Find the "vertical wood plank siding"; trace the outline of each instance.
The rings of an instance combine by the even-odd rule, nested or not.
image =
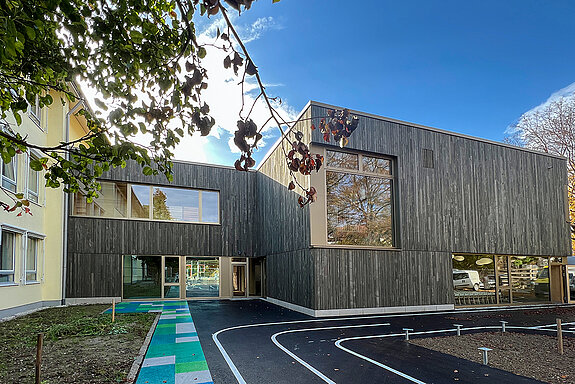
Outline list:
[[[313,285],[314,271],[310,250],[309,211],[308,207],[300,208],[297,202],[298,194],[294,191],[288,191],[287,186],[291,180],[281,146],[277,146],[262,163],[257,174],[257,202],[256,206],[258,234],[256,244],[256,254],[266,256],[267,290],[268,296],[307,307],[313,307],[314,289]],[[309,109],[302,114],[303,121],[298,122],[293,129],[304,133],[304,142],[310,142],[310,123],[307,119],[310,115]],[[298,181],[305,186],[309,186],[309,177],[298,175]]]
[[[149,184],[220,190],[220,225],[210,225],[134,220],[102,219],[70,216],[69,220],[67,278],[67,297],[119,296],[121,291],[121,256],[125,254],[223,256],[267,256],[267,291],[269,296],[314,309],[326,309],[449,304],[453,303],[452,270],[451,253],[481,253],[515,255],[568,256],[571,252],[570,234],[565,215],[566,160],[377,117],[360,114],[360,123],[346,149],[395,157],[397,173],[393,188],[397,198],[397,249],[387,250],[365,249],[345,249],[310,243],[310,214],[308,208],[300,209],[297,204],[298,191],[288,191],[286,187],[290,180],[281,146],[276,147],[263,162],[258,172],[238,172],[231,168],[174,162],[174,182],[169,184],[162,176],[146,178],[136,165],[107,173],[103,179]],[[340,148],[331,143],[325,143],[320,132],[310,130],[310,117],[322,118],[326,115],[326,106],[313,102],[293,129],[300,130],[315,144]],[[297,178],[305,186],[314,185],[315,176]]]
[[[392,306],[432,305],[453,303],[451,254],[442,252],[412,251],[393,251],[330,249],[312,249],[313,261],[315,268],[315,276],[316,296],[315,309],[366,308]]]
[[[396,157],[397,163],[397,179],[395,190],[398,200],[398,251],[346,250],[319,247],[312,250],[315,269],[316,309],[350,308],[407,305],[453,304],[452,272],[452,252],[555,256],[566,256],[571,254],[570,234],[565,215],[566,160],[555,157],[405,124],[371,116],[359,114],[361,123],[350,139],[347,149]],[[332,143],[325,143],[318,130],[312,132],[312,143],[338,148]],[[312,116],[318,118],[326,115],[326,106],[312,104]],[[430,162],[423,158],[425,150],[433,151],[433,168],[423,167]]]
[[[220,225],[179,223],[137,220],[105,219],[69,216],[68,249],[67,297],[119,296],[121,292],[121,258],[124,254],[147,255],[236,256],[240,253],[254,257],[255,189],[256,172],[239,172],[232,168],[175,162],[174,167],[174,181],[170,184],[163,176],[151,177],[144,176],[137,165],[132,164],[123,169],[115,169],[105,175],[102,179],[178,187],[218,190],[220,194]],[[108,273],[101,279],[93,279],[91,273],[105,269]],[[111,284],[108,280],[116,281]]]

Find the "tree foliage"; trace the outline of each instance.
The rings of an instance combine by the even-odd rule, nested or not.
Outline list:
[[[535,111],[524,114],[514,126],[512,131],[504,140],[509,143],[552,154],[562,156],[567,159],[569,212],[571,227],[573,249],[575,249],[575,94],[570,97],[563,97],[551,102]]]
[[[269,109],[270,118],[258,127],[249,116],[239,114],[238,127],[234,141],[242,153],[236,168],[246,170],[256,165],[251,155],[262,135],[260,130],[269,122],[275,123],[288,140],[290,122],[286,122],[275,110],[262,82],[258,69],[230,20],[228,12],[241,12],[250,8],[254,0],[100,0],[8,0],[0,4],[0,37],[3,43],[0,47],[0,119],[14,115],[16,124],[0,131],[0,154],[6,163],[18,154],[34,148],[43,155],[29,164],[36,171],[44,170],[47,187],[63,187],[66,192],[85,191],[89,200],[95,197],[100,187],[96,179],[112,167],[124,167],[128,161],[137,161],[146,175],[162,173],[171,181],[171,162],[174,148],[185,134],[208,135],[215,122],[210,115],[210,107],[202,97],[202,91],[208,87],[208,73],[201,60],[206,56],[206,47],[198,43],[193,18],[220,15],[226,20],[227,31],[217,33],[223,49],[230,53],[222,64],[224,70],[242,71],[243,80],[252,75],[261,89],[259,95]],[[48,106],[55,102],[54,95],[73,105],[80,101],[81,95],[75,88],[78,80],[96,89],[104,98],[95,100],[96,107],[107,112],[107,118],[96,117],[88,107],[79,112],[86,118],[89,133],[80,139],[49,147],[30,142],[18,129],[27,108],[38,100],[41,107]],[[329,124],[322,122],[322,132],[334,127],[334,137],[347,139],[346,127],[357,127],[357,121],[346,112],[337,112],[330,116]],[[149,134],[151,138],[149,145],[144,146],[133,143],[136,134]],[[306,198],[303,203],[313,201],[315,192],[298,184]],[[4,204],[5,209],[14,207]]]

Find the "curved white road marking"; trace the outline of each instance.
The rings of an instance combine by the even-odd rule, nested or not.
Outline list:
[[[306,362],[281,344],[277,341],[277,337],[288,333],[305,332],[326,330],[339,329],[345,329],[363,327],[388,326],[391,324],[389,323],[382,323],[380,324],[357,325],[349,326],[343,326],[323,327],[302,329],[290,330],[283,331],[273,334],[271,337],[272,342],[279,348],[302,365],[324,381],[329,384],[335,384],[335,382],[330,379],[323,374],[318,370]]]
[[[320,322],[336,321],[359,320],[398,317],[428,316],[433,315],[456,314],[470,312],[476,313],[480,312],[505,311],[510,311],[530,309],[537,309],[542,306],[518,306],[507,308],[490,307],[479,309],[475,308],[470,310],[460,309],[445,311],[430,312],[410,313],[399,313],[383,315],[358,316],[334,318],[323,318],[306,320],[275,322],[251,324],[243,325],[225,328],[218,331],[212,334],[212,338],[239,384],[247,384],[240,373],[218,338],[221,333],[234,330],[264,326],[270,326],[292,324]],[[575,332],[563,330],[563,332],[575,333]],[[516,328],[507,326],[507,328]]]

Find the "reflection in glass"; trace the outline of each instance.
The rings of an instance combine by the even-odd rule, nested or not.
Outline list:
[[[217,258],[198,258],[186,257],[186,297],[219,297],[219,263]]]
[[[161,298],[161,256],[141,256],[125,255],[123,269],[123,297],[126,299],[149,298]]]
[[[38,250],[39,240],[35,238],[27,237],[27,252],[25,264],[26,272],[26,281],[37,281],[37,268]]]
[[[150,196],[150,186],[131,185],[131,217],[138,218],[149,218]]]
[[[199,191],[185,189],[171,188],[153,187],[153,218],[159,220],[169,220],[193,222],[199,222]]]
[[[6,231],[2,231],[1,238],[0,268],[0,283],[6,283],[14,281],[14,240],[15,236],[13,233]]]
[[[327,235],[329,244],[366,245],[388,247],[393,247],[392,220],[392,203],[391,180],[382,178],[329,171],[326,171],[327,203]]]
[[[455,300],[455,305],[469,305],[492,304],[496,304],[495,287],[495,270],[493,256],[477,255],[452,255],[453,271],[453,284]]]
[[[326,150],[327,159],[326,166],[331,167],[349,169],[359,169],[359,162],[357,154],[353,154],[341,152]]]
[[[170,286],[164,286],[164,298],[179,298],[180,296],[180,292],[179,294],[180,289],[179,285],[172,285]]]
[[[9,162],[2,161],[2,187],[3,187],[13,192],[16,192],[17,186],[16,178],[17,170],[16,164],[17,160],[17,157],[15,157]]]
[[[567,269],[568,273],[568,277],[570,296],[570,301],[575,301],[575,266],[568,266]]]
[[[218,192],[202,191],[202,214],[201,221],[205,223],[219,223],[219,215]]]
[[[390,160],[379,158],[372,157],[363,155],[362,158],[362,170],[365,172],[376,173],[386,175],[391,175],[391,164]]]
[[[233,265],[232,283],[233,287],[233,296],[246,296],[246,265]]]
[[[508,258],[505,256],[497,256],[496,259],[497,276],[499,288],[498,294],[499,296],[499,303],[511,303],[510,284],[508,265]]]
[[[164,281],[166,284],[175,283],[179,283],[179,257],[166,257],[165,260],[165,267],[164,265],[165,271]]]
[[[28,200],[38,203],[39,201],[39,172],[35,171],[31,168],[29,168],[28,171]],[[33,156],[31,159],[34,160]]]
[[[511,283],[513,303],[543,301],[550,301],[549,266],[549,259],[545,257],[516,256],[511,258]]]

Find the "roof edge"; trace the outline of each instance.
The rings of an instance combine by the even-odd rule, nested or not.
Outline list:
[[[477,141],[502,147],[545,156],[563,160],[567,160],[567,157],[552,154],[527,148],[519,147],[496,141],[473,136],[423,125],[378,115],[360,111],[354,110],[347,108],[352,113],[372,118],[409,126],[434,132]],[[344,107],[337,106],[311,100],[306,104],[306,109],[311,106],[316,106],[335,109],[343,109]]]

